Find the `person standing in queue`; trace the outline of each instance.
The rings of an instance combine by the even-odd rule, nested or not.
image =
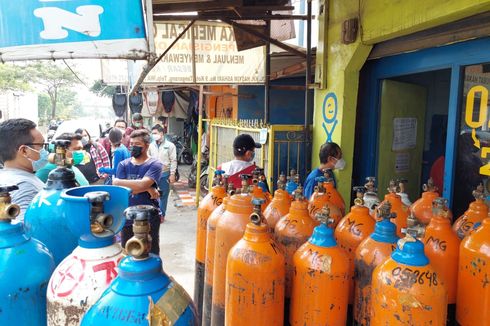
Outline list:
[[[163,168],[163,164],[157,160],[148,156],[148,150],[150,143],[150,132],[144,130],[136,130],[131,134],[130,147],[131,158],[121,161],[117,168],[116,175],[112,182],[114,185],[126,187],[132,189],[132,194],[129,201],[130,206],[143,205],[150,205],[159,209],[158,199],[160,198],[160,194],[157,188]],[[151,252],[159,256],[159,239],[160,219],[159,217],[154,220],[150,220]],[[121,234],[121,244],[124,248],[126,243],[133,235],[132,221],[126,221],[126,225],[123,228]]]
[[[12,197],[12,202],[20,206],[20,214],[14,221],[15,224],[23,221],[25,212],[32,200],[43,188],[44,184],[34,173],[45,166],[48,162],[48,157],[49,153],[45,148],[44,138],[40,131],[36,128],[36,124],[32,121],[27,119],[10,119],[0,123],[0,161],[3,162],[4,168],[0,170],[0,184],[16,184],[19,189],[11,193]]]
[[[86,129],[78,129],[74,132],[77,134],[80,134],[82,137],[81,141],[84,149],[90,154],[91,160],[83,165],[77,165],[77,167],[84,175],[90,184],[103,184],[104,180],[106,176],[98,171],[101,168],[110,168],[110,159],[107,153],[101,144],[97,142],[92,141],[91,137]]]
[[[105,184],[112,185],[112,177],[116,174],[117,168],[120,162],[131,157],[130,153],[126,146],[121,143],[123,138],[123,133],[117,128],[112,128],[109,133],[108,137],[111,143],[112,163],[112,168],[107,167],[103,167],[99,169],[99,174],[107,174],[108,176],[105,181]]]
[[[158,184],[161,193],[159,203],[162,216],[160,221],[163,223],[166,213],[167,205],[170,189],[170,184],[174,184],[177,167],[177,151],[174,144],[165,138],[165,129],[160,125],[155,125],[152,129],[151,133],[154,141],[150,144],[149,151],[149,156],[159,160],[163,165],[161,177]]]
[[[342,151],[339,145],[333,142],[325,142],[320,148],[319,155],[320,163],[319,167],[313,170],[308,176],[304,184],[304,196],[309,200],[314,191],[314,188],[316,184],[315,180],[317,176],[318,177],[323,176],[326,171],[329,175],[329,177],[333,179],[335,188],[336,186],[336,181],[332,170],[336,169],[340,170],[344,169],[346,163],[342,156]]]
[[[251,136],[247,134],[241,134],[234,139],[233,148],[235,159],[221,164],[217,169],[219,170],[223,170],[229,177],[228,181],[233,185],[235,189],[241,188],[241,183],[240,174],[251,174],[257,167],[254,162],[256,148],[261,148],[261,144],[255,142]]]
[[[67,148],[66,153],[66,157],[73,159],[73,165],[69,167],[74,173],[76,181],[80,186],[84,186],[89,185],[88,181],[80,170],[76,166],[85,164],[90,161],[90,156],[83,148],[81,140],[81,135],[73,133],[63,133],[56,138],[56,140],[61,140],[70,141],[70,144]],[[35,175],[45,183],[48,179],[49,173],[58,167],[53,163],[49,163],[37,171]]]

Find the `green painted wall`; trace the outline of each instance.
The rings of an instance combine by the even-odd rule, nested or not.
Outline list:
[[[318,153],[320,146],[329,138],[338,143],[343,150],[347,165],[344,170],[337,173],[339,183],[338,187],[346,202],[350,202],[351,193],[352,163],[354,148],[355,128],[361,127],[355,125],[359,79],[359,72],[366,60],[372,47],[376,43],[457,20],[490,10],[490,0],[326,0],[322,0],[325,5],[324,15],[319,17],[320,26],[316,65],[316,80],[320,86],[315,92],[315,98],[312,159],[313,168],[319,165]],[[341,28],[344,21],[356,17],[360,19],[359,33],[356,42],[346,45],[341,43]],[[333,108],[335,102],[331,94],[334,94],[337,100],[337,109]],[[324,101],[327,106],[324,111]]]

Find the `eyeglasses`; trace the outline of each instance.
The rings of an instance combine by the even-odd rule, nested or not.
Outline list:
[[[22,145],[30,146],[34,145],[35,146],[40,146],[46,149],[50,148],[49,147],[49,143],[26,143]]]

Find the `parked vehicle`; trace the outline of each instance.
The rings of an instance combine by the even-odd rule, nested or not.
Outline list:
[[[177,160],[179,164],[184,163],[182,164],[191,165],[193,162],[193,157],[192,152],[190,148],[185,141],[183,137],[171,134],[169,134],[168,136],[167,134],[167,139],[172,142],[176,146],[177,152]]]
[[[201,173],[200,178],[201,186],[200,184],[201,193],[204,197],[208,193],[209,189],[208,179],[209,169],[209,149],[206,147],[203,152],[201,160]],[[196,188],[197,178],[197,158],[196,156],[192,164],[190,172],[188,176],[188,184],[189,188]]]

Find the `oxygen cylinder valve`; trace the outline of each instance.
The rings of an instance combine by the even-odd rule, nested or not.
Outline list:
[[[14,191],[19,189],[17,185],[0,185],[0,221],[10,221],[14,219],[19,215],[20,211],[20,206],[11,203],[11,199],[10,192]]]
[[[423,238],[425,232],[425,228],[422,228],[417,225],[413,226],[410,226],[401,230],[405,235],[405,237],[399,240],[398,242],[398,246],[402,251],[404,246],[407,242],[416,242],[418,238]]]
[[[425,225],[419,222],[416,218],[413,213],[410,213],[407,218],[407,228],[402,228],[402,233],[407,229],[409,228],[418,230],[417,231],[417,234],[422,234],[422,236],[425,232]]]
[[[249,188],[249,180],[253,177],[249,174],[242,174],[240,175],[241,181],[241,186],[242,184],[241,193],[244,194],[249,193],[250,189]]]
[[[330,209],[328,206],[324,206],[315,216],[316,219],[322,224],[323,224],[328,227],[331,227],[335,221],[334,219],[330,217]]]
[[[426,184],[424,184],[422,188],[424,192],[434,192],[438,191],[438,188],[436,187],[432,178],[429,178]]]
[[[405,193],[405,187],[408,182],[408,180],[406,179],[399,179],[397,180],[396,181],[396,182],[398,186],[398,192],[401,193]]]
[[[434,216],[439,216],[444,218],[448,218],[449,208],[448,210],[447,204],[448,200],[445,198],[439,197],[435,199],[434,199],[432,203],[432,212]]]
[[[73,159],[71,158],[67,158],[66,155],[67,148],[70,146],[71,142],[70,140],[56,140],[53,142],[55,146],[55,153],[51,153],[48,157],[48,161],[51,163],[58,165],[56,166],[67,167],[71,167],[73,164]]]
[[[301,201],[305,199],[304,195],[303,194],[303,188],[301,185],[294,191],[293,196],[295,201]]]
[[[286,182],[287,182],[285,174],[282,171],[277,182],[277,188],[283,190],[285,190],[286,186]]]
[[[84,199],[86,197],[91,204],[90,216],[91,228],[91,232],[95,235],[103,233],[104,231],[108,231],[112,226],[114,220],[112,215],[104,213],[104,202],[110,200],[110,193],[103,191],[96,191],[94,192],[89,192],[84,195]]]
[[[222,170],[216,170],[214,174],[214,178],[213,183],[215,185],[223,185],[223,176],[225,172]]]
[[[323,176],[322,176],[315,178],[315,182],[317,182],[316,190],[317,188],[318,192],[323,193],[325,192],[325,189],[323,185],[324,182],[327,182],[327,178]]]
[[[472,193],[473,197],[477,200],[479,201],[483,201],[485,198],[484,187],[482,183],[480,183],[477,187]]]
[[[148,259],[151,247],[150,228],[149,220],[152,218],[158,218],[158,209],[149,205],[138,205],[127,208],[124,212],[126,219],[133,220],[133,231],[134,235],[126,244],[125,249],[127,253],[137,260],[143,260]]]
[[[396,218],[396,213],[392,212],[391,211],[392,206],[390,202],[388,200],[381,205],[377,207],[379,219],[380,218],[384,220],[389,220],[393,218]]]
[[[395,180],[393,179],[391,179],[388,186],[387,190],[389,193],[396,194],[398,191],[399,193],[399,188]]]
[[[376,193],[377,191],[377,187],[376,189],[375,184],[376,178],[374,177],[367,177],[366,180],[366,182],[364,186],[366,188],[366,192]]]
[[[355,186],[357,187],[353,187],[353,191],[356,193],[356,197],[354,200],[354,204],[357,206],[364,206],[364,201],[363,199],[365,191],[366,193],[366,188],[363,186]]]
[[[253,198],[252,203],[254,206],[253,212],[250,217],[252,223],[258,226],[259,226],[263,223],[265,223],[264,218],[261,212],[261,207],[265,200],[260,198]]]

